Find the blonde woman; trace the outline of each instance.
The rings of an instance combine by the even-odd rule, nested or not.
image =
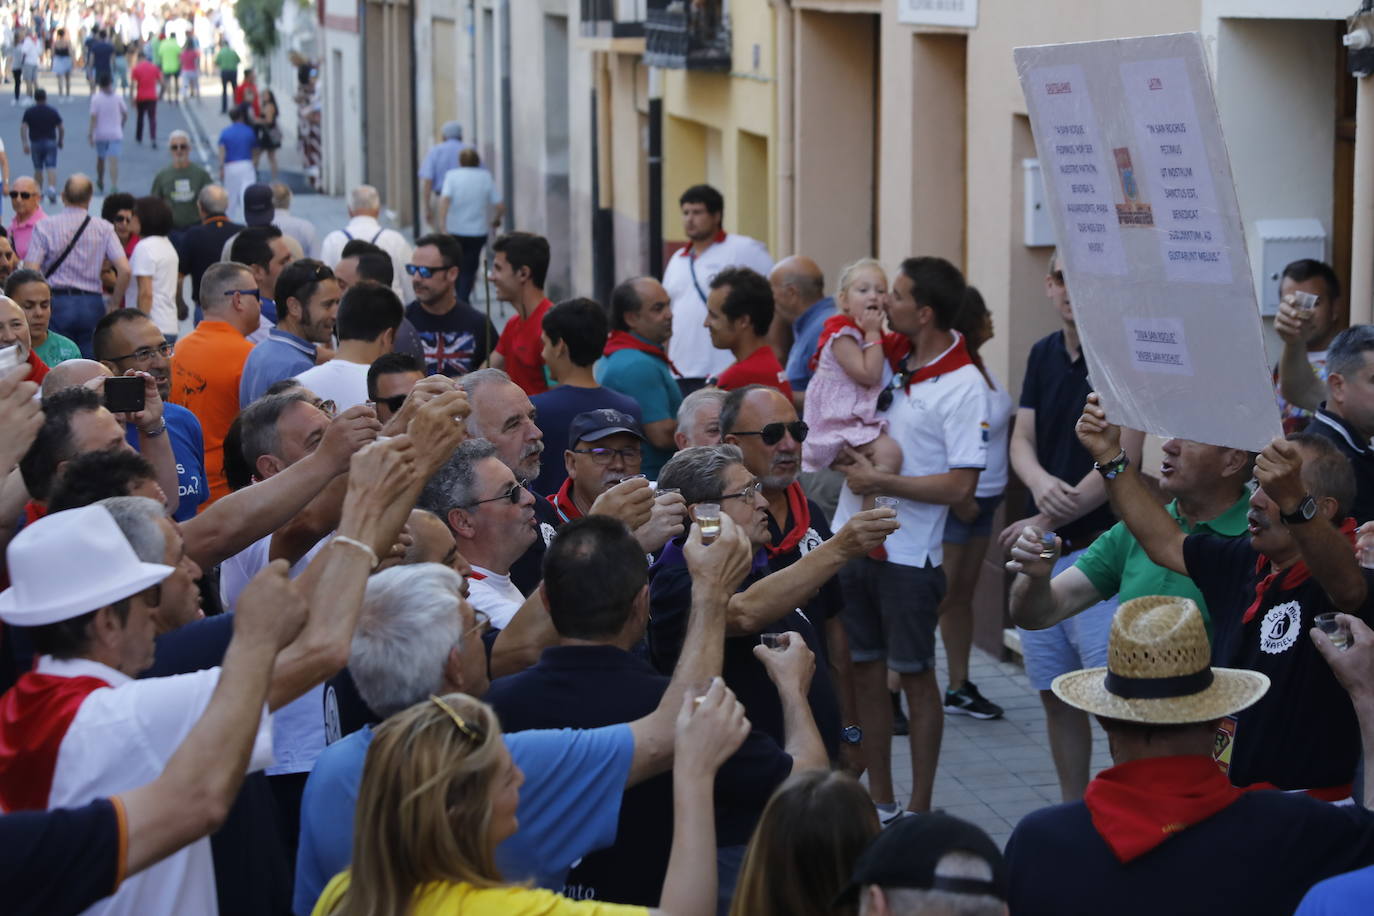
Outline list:
[[[462,694],[448,694],[410,707],[380,725],[368,750],[358,799],[351,870],[334,877],[316,904],[313,916],[418,916],[538,913],[542,916],[628,916],[650,913],[646,908],[567,899],[547,890],[505,883],[495,864],[495,848],[518,829],[516,813],[523,776],[507,751],[496,716],[488,705]],[[742,743],[750,727],[742,706],[718,677],[703,695],[684,697],[675,740],[673,844],[659,912],[676,916],[711,916],[716,906],[716,858],[713,795],[715,773]]]

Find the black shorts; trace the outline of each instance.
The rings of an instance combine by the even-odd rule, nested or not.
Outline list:
[[[936,660],[935,639],[939,606],[946,592],[946,579],[940,566],[913,567],[862,557],[851,561],[840,573],[845,603],[841,617],[849,640],[852,660],[857,663],[885,661],[888,668],[900,674],[918,674],[934,670]]]

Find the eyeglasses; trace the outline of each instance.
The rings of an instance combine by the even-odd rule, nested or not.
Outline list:
[[[234,295],[252,295],[261,305],[262,296],[258,289],[255,288],[251,289],[233,289],[225,291],[225,295],[231,296]]]
[[[140,348],[129,354],[109,357],[109,361],[115,362],[127,360],[132,360],[137,363],[144,364],[151,362],[156,356],[169,357],[173,354],[173,344],[164,341],[161,345]]]
[[[763,490],[763,482],[756,480],[737,493],[724,494],[717,499],[721,501],[732,498],[741,498],[747,501],[752,500]]]
[[[332,419],[337,415],[337,403],[333,400],[325,399],[313,401],[313,405]]]
[[[171,144],[169,147],[170,150],[175,151],[180,151],[189,150],[190,148],[189,144]]]
[[[472,502],[459,508],[469,508],[491,502],[507,501],[512,505],[518,505],[525,489],[528,485],[528,480],[521,479],[513,482],[507,490],[497,496]]]
[[[480,610],[474,609],[474,625],[463,634],[465,639],[472,634],[480,632],[484,633],[490,628],[491,620],[490,616],[485,612]]]
[[[446,270],[451,269],[451,266],[441,267],[430,267],[411,263],[405,265],[405,269],[408,274],[412,276],[418,276],[424,279],[429,279],[437,273]]]
[[[117,223],[126,223],[132,221],[132,217],[127,214],[119,214],[114,217],[112,222]]]
[[[599,447],[586,449],[571,449],[575,454],[585,454],[591,456],[591,460],[598,465],[609,465],[615,456],[619,456],[624,463],[639,463],[642,459],[642,451],[638,447],[619,449]]]
[[[403,406],[408,396],[405,393],[388,397],[379,397],[374,400],[374,404],[385,405],[393,413],[399,412]]]
[[[429,699],[450,717],[461,733],[475,744],[480,745],[484,743],[486,739],[484,731],[478,727],[469,724],[454,708],[441,698],[435,695],[430,695]]]
[[[735,435],[739,436],[750,435],[758,435],[764,445],[772,446],[781,441],[785,432],[791,435],[794,440],[799,443],[804,442],[809,432],[809,426],[804,422],[799,420],[788,423],[777,422],[766,424],[759,430],[753,431],[730,431]]]
[[[11,190],[8,196],[12,199],[17,199],[28,200],[38,195],[34,192],[20,191]]]

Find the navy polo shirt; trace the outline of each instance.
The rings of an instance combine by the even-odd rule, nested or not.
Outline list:
[[[1303,431],[1329,439],[1349,461],[1356,482],[1356,495],[1350,512],[1359,524],[1374,519],[1374,450],[1367,439],[1359,434],[1349,423],[1329,411],[1324,402]]]
[[[196,516],[200,506],[209,498],[205,471],[203,434],[200,422],[193,412],[180,405],[164,402],[164,418],[170,443],[177,466],[179,505],[173,517],[178,521],[186,521]],[[139,444],[139,431],[131,424],[126,432],[126,440],[136,450]]]
[[[634,399],[610,388],[602,387],[588,388],[559,385],[530,399],[536,411],[536,422],[543,434],[544,450],[540,474],[534,482],[534,490],[544,493],[556,493],[567,478],[564,451],[572,445],[569,441],[570,426],[574,417],[584,412],[606,408],[614,409],[629,415],[642,424],[642,414],[640,406]]]
[[[1024,816],[1010,837],[1006,850],[1009,879],[1009,910],[1017,916],[1155,916],[1179,913],[1290,916],[1312,883],[1374,862],[1374,814],[1353,806],[1334,806],[1301,794],[1259,791],[1248,793],[1208,819],[1176,833],[1142,856],[1122,865],[1094,827],[1086,804],[1079,802],[1046,808]]]
[[[533,668],[494,681],[484,699],[495,709],[506,732],[534,729],[572,728],[585,729],[634,721],[655,711],[670,681],[634,655],[610,645],[548,647]],[[565,894],[577,898],[657,907],[672,843],[673,817],[672,774],[665,772],[624,791],[615,845],[586,856],[569,872]],[[718,847],[746,845],[765,803],[792,770],[792,759],[776,742],[755,728],[738,751],[720,769],[715,784]]]
[[[1036,458],[1046,471],[1072,486],[1093,469],[1094,459],[1077,439],[1074,429],[1092,387],[1088,377],[1087,364],[1081,349],[1077,359],[1070,361],[1064,341],[1064,332],[1059,329],[1034,344],[1029,355],[1019,406],[1035,411]],[[1108,504],[1104,504],[1083,517],[1059,528],[1057,532],[1073,549],[1077,543],[1110,527],[1117,521]],[[1038,513],[1032,498],[1028,496],[1028,514]]]
[[[1312,577],[1292,588],[1282,589],[1282,575],[1268,589],[1254,617],[1246,624],[1242,617],[1256,595],[1258,553],[1245,538],[1226,538],[1208,534],[1195,534],[1185,538],[1183,552],[1187,571],[1207,602],[1213,625],[1213,665],[1254,670],[1269,676],[1271,687],[1259,701],[1236,715],[1228,775],[1235,786],[1267,781],[1282,789],[1327,788],[1351,781],[1360,753],[1360,731],[1350,700],[1308,636],[1316,615],[1335,610],[1319,583]],[[1370,592],[1358,614],[1367,621],[1374,620],[1374,572],[1364,571]]]
[[[26,811],[0,815],[0,894],[5,912],[15,916],[78,913],[115,891],[123,876],[119,872],[123,836],[113,801],[99,799],[84,806],[46,811]]]
[[[537,522],[537,536],[534,542],[512,566],[509,575],[512,582],[523,594],[529,596],[542,580],[542,561],[547,546],[562,523],[556,510],[538,488],[530,487],[535,497],[534,511]],[[553,460],[546,452],[543,461]],[[561,454],[557,460],[562,461]]]
[[[793,609],[757,633],[726,637],[722,670],[724,679],[745,707],[751,723],[781,745],[786,743],[781,702],[774,684],[752,651],[762,633],[799,632],[818,659],[807,698],[827,752],[833,760],[837,755],[842,726],[838,699],[825,662],[826,653],[820,631],[823,622],[810,620],[803,612]],[[691,605],[691,579],[679,541],[670,541],[650,570],[651,616],[647,632],[651,662],[661,673],[672,674],[684,641]],[[753,569],[738,589],[743,592],[771,571],[762,550]]]

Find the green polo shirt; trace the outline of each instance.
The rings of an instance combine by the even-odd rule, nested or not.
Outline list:
[[[1119,522],[1093,542],[1074,564],[1088,579],[1102,596],[1116,595],[1119,601],[1150,595],[1164,595],[1190,598],[1197,604],[1203,615],[1210,637],[1211,621],[1207,606],[1201,593],[1189,577],[1154,564],[1123,522]],[[1212,533],[1225,537],[1237,537],[1246,533],[1248,526],[1249,493],[1246,493],[1222,514],[1210,521],[1187,525],[1179,515],[1175,501],[1169,503],[1166,508],[1185,534]]]

